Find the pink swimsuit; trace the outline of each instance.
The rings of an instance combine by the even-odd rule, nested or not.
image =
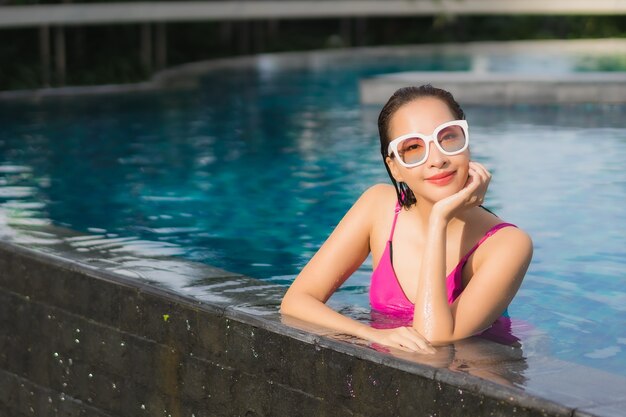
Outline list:
[[[384,251],[378,264],[372,275],[370,290],[370,303],[373,310],[390,315],[412,318],[414,305],[406,296],[399,283],[392,264],[392,239],[398,215],[401,209],[399,202],[396,206],[391,232]],[[502,228],[515,225],[508,223],[500,223],[491,228],[467,254],[462,258],[458,264],[447,277],[446,282],[448,300],[450,304],[463,292],[462,277],[462,270],[468,259],[485,240]]]

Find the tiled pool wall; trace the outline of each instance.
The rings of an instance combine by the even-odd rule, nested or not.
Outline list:
[[[261,297],[229,302],[208,303],[56,255],[4,242],[0,246],[0,416],[23,416],[248,416],[393,416],[572,416],[573,409],[528,395],[522,390],[501,385],[465,374],[400,359],[359,344],[302,330],[282,323],[275,303]],[[207,280],[231,279],[215,270],[214,276],[205,276]],[[249,278],[251,286],[259,282]]]

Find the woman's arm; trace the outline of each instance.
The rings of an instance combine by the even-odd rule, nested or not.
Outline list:
[[[432,343],[446,343],[468,337],[489,326],[502,312],[511,301],[520,286],[532,256],[532,243],[529,237],[521,230],[514,228],[503,229],[484,243],[474,256],[475,272],[467,287],[452,305],[448,305],[445,270],[446,228],[449,221],[458,212],[481,203],[485,194],[491,176],[482,165],[472,162],[470,166],[470,180],[467,186],[458,193],[435,204],[431,213],[416,293],[413,327]]]
[[[285,295],[281,304],[281,312],[288,315],[335,330],[343,332],[367,339],[368,326],[355,320],[350,319],[334,311],[324,304],[330,297],[363,262],[369,254],[369,239],[372,226],[372,217],[371,212],[377,196],[380,191],[375,186],[365,191],[336,227],[332,233],[296,278]]]
[[[363,263],[370,251],[369,242],[377,205],[385,191],[385,186],[373,186],[365,192],[347,213],[326,241],[297,277],[285,295],[281,304],[281,313],[331,329],[385,345],[411,351],[433,352],[427,341],[411,328],[383,329],[375,329],[365,324],[349,318],[331,309],[325,303],[343,282]]]

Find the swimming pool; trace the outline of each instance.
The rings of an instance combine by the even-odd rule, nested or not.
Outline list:
[[[116,244],[147,253],[179,256],[286,285],[307,261],[358,195],[372,183],[388,181],[378,153],[375,121],[379,108],[359,106],[357,83],[362,76],[405,70],[467,70],[477,63],[475,57],[457,52],[434,54],[353,55],[338,62],[332,59],[312,60],[284,67],[271,58],[260,59],[254,67],[213,71],[205,76],[197,90],[47,101],[36,104],[0,102],[0,152],[0,201],[3,214],[11,224],[32,225],[51,223],[93,233],[107,240],[97,245]],[[526,344],[524,352],[530,355],[537,348],[557,357],[626,376],[626,293],[624,289],[626,258],[626,174],[622,168],[626,155],[626,106],[569,106],[465,107],[472,132],[474,157],[490,167],[494,174],[486,206],[529,232],[535,241],[535,257],[520,292],[510,308],[510,313],[545,335],[540,346]],[[330,303],[357,316],[367,310],[367,287],[371,263],[369,259]],[[560,59],[551,58],[555,71],[586,69],[566,54]],[[524,71],[536,70],[546,63],[540,55],[532,66],[532,53],[524,61]],[[487,63],[490,70],[513,67],[497,64],[499,58]]]

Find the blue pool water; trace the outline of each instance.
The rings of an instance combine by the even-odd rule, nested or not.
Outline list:
[[[359,105],[357,83],[360,77],[402,70],[461,70],[471,67],[471,57],[461,55],[373,57],[365,58],[354,55],[350,60],[310,62],[284,70],[269,58],[253,68],[212,71],[205,76],[198,90],[191,91],[53,100],[35,104],[0,102],[0,208],[4,221],[17,225],[55,224],[120,240],[160,255],[178,256],[287,285],[318,248],[356,198],[370,185],[388,180],[379,155],[375,121],[380,107]],[[505,219],[529,231],[535,243],[534,259],[521,290],[508,311],[548,337],[547,352],[559,358],[626,375],[626,106],[465,106],[470,125],[473,157],[489,166],[494,174],[486,205]],[[367,310],[367,290],[371,264],[371,258],[330,301],[334,307]],[[554,61],[558,71],[578,68],[566,59]],[[512,69],[496,61],[492,69]],[[529,71],[539,68],[524,60]]]

